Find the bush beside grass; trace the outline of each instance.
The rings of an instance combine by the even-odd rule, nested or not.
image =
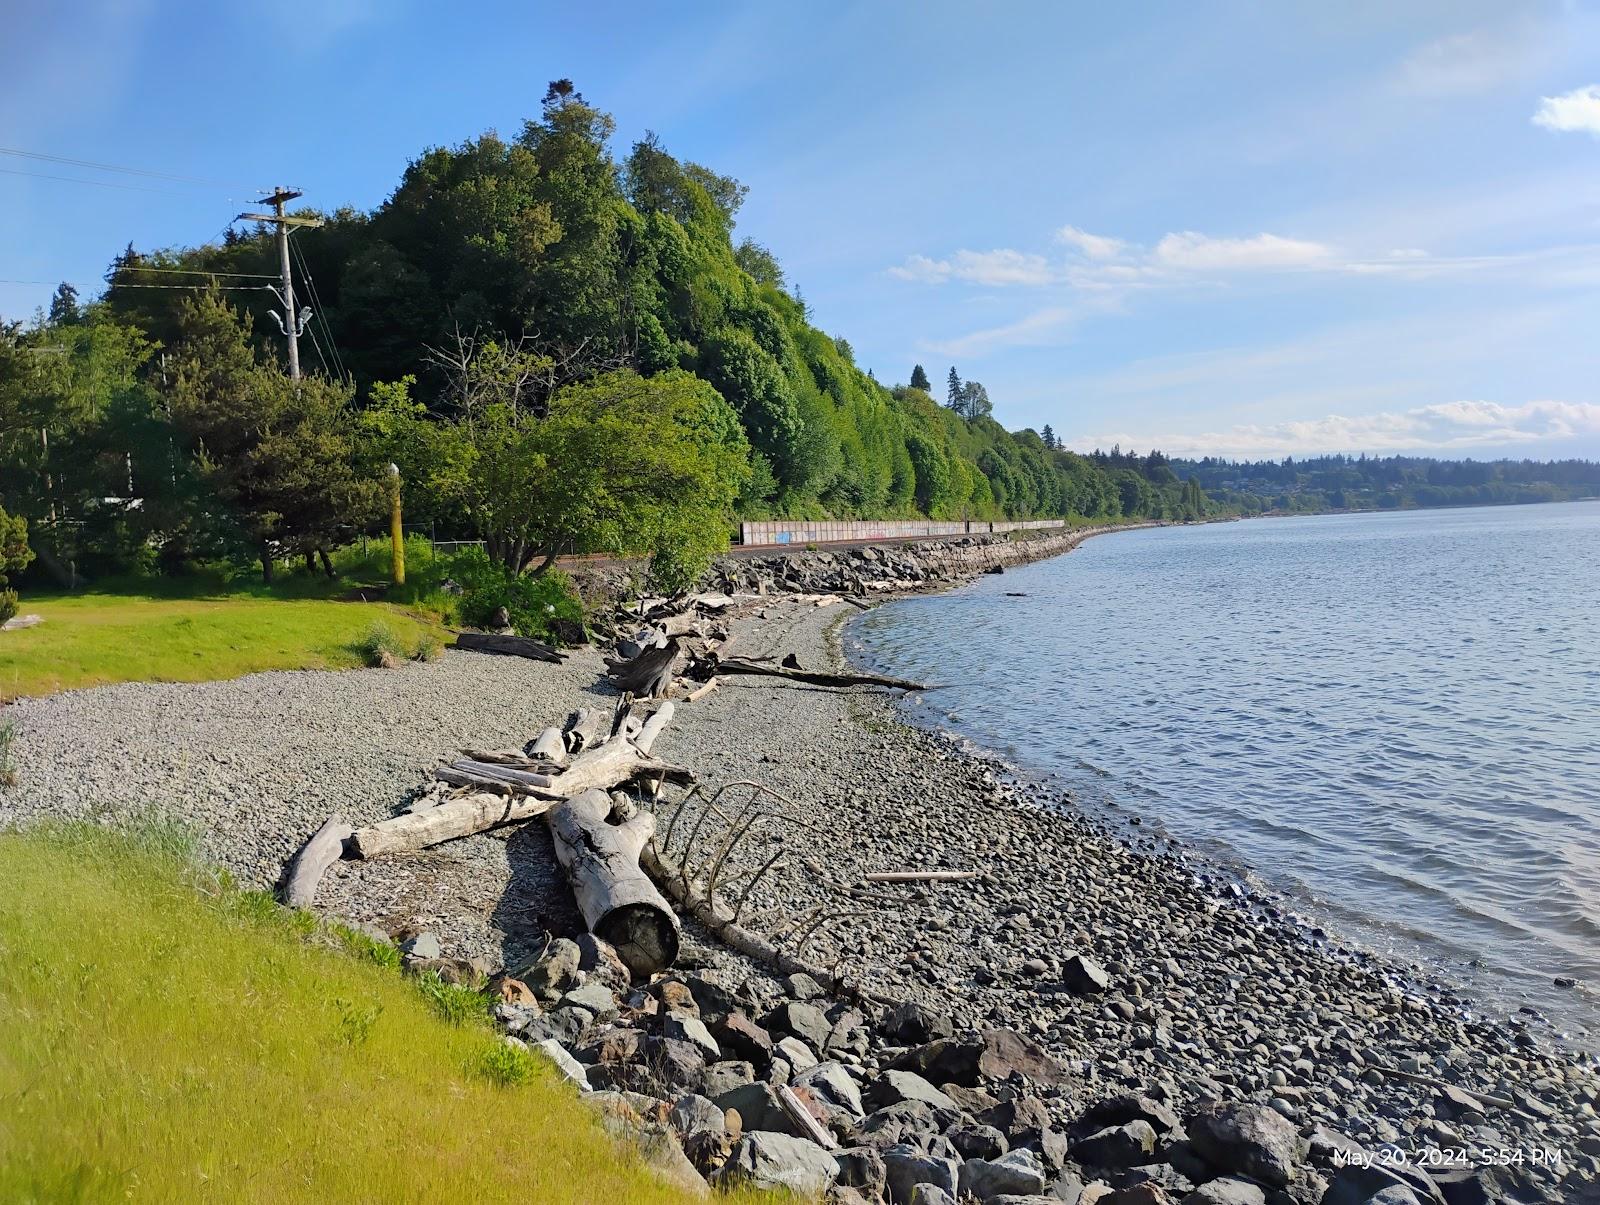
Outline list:
[[[689,1199],[661,1183],[601,1131],[565,1081],[540,1057],[505,1046],[486,1022],[482,995],[423,981],[423,990],[395,973],[393,946],[276,905],[270,897],[194,871],[181,831],[157,824],[131,839],[85,824],[0,836],[0,1015],[0,1199],[9,1201],[188,1200],[462,1200],[663,1203]]]

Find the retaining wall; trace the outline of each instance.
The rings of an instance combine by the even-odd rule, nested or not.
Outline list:
[[[1065,520],[1047,519],[1027,521],[935,521],[931,520],[825,521],[749,521],[740,523],[739,541],[742,546],[776,546],[978,534],[1004,533],[1009,531],[1057,528],[1065,526]]]

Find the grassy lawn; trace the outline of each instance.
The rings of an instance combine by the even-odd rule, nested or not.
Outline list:
[[[0,1198],[7,1201],[188,1200],[246,1201],[405,1200],[662,1203],[688,1199],[663,1185],[600,1131],[573,1091],[539,1057],[503,1048],[484,1021],[482,997],[440,985],[431,996],[391,967],[393,948],[318,927],[308,914],[286,912],[261,895],[227,888],[148,835],[136,842],[79,825],[0,838],[0,1166]]]
[[[196,681],[228,678],[268,669],[347,668],[361,663],[355,644],[379,622],[389,626],[408,649],[440,629],[428,620],[392,605],[289,597],[281,593],[230,589],[205,590],[193,583],[182,583],[155,594],[146,586],[72,594],[32,594],[23,598],[21,612],[41,614],[45,622],[35,627],[0,633],[0,700],[123,681]]]

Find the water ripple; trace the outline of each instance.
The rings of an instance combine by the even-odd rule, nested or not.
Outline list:
[[[1216,855],[1250,866],[1353,936],[1403,957],[1446,965],[1509,1009],[1526,1002],[1600,1040],[1600,870],[1600,647],[1593,622],[1600,591],[1600,503],[1328,517],[1139,531],[1091,541],[1075,553],[944,595],[900,602],[864,615],[850,628],[871,659],[903,674],[956,682],[920,718],[943,721],[983,745],[1025,757],[1091,802],[1142,815]],[[1552,987],[1555,975],[1587,981],[1577,992]]]

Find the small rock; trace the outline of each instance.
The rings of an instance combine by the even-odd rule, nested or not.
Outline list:
[[[1156,1133],[1149,1123],[1139,1118],[1122,1125],[1107,1127],[1076,1143],[1071,1153],[1080,1162],[1089,1166],[1107,1168],[1129,1167],[1142,1162],[1154,1151],[1157,1139]]]
[[[438,938],[432,931],[422,931],[402,941],[399,946],[401,953],[413,959],[430,960],[443,958],[443,950]]]
[[[1081,954],[1073,954],[1063,963],[1062,984],[1071,992],[1078,995],[1100,994],[1107,990],[1111,979],[1106,971],[1095,961]]]

